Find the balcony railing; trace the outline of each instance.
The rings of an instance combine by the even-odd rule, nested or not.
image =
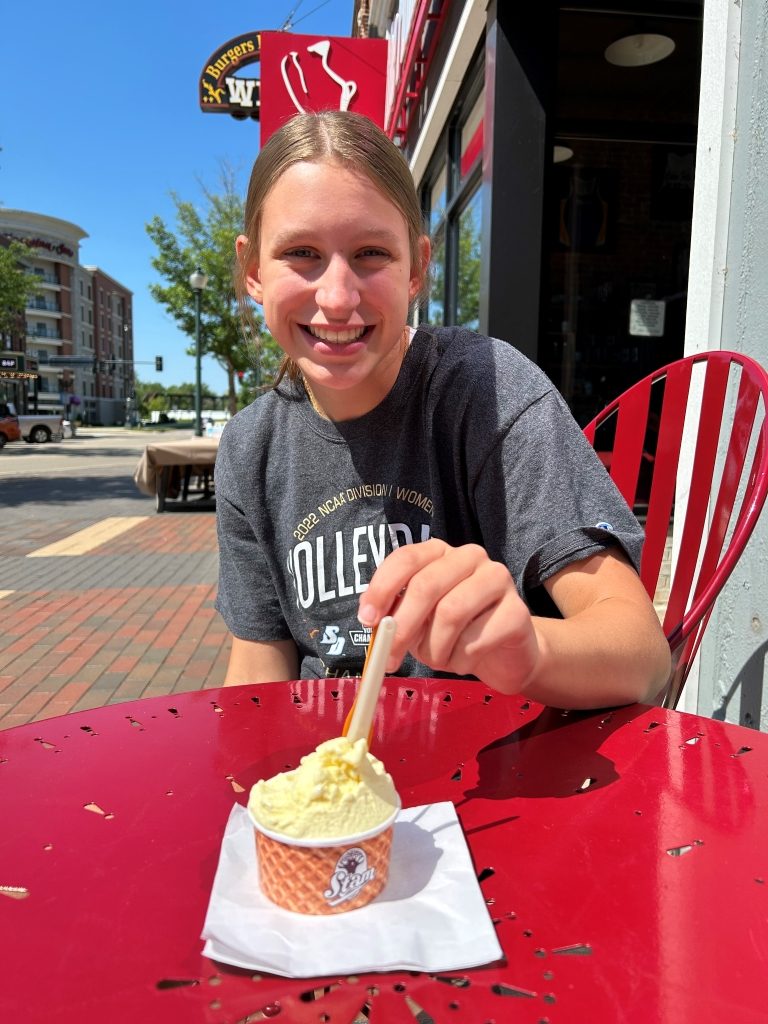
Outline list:
[[[62,340],[61,332],[51,328],[46,328],[36,327],[33,331],[28,324],[26,331],[28,338],[38,339],[40,338],[56,340]]]
[[[56,313],[61,313],[61,310],[57,304],[53,302],[38,298],[35,298],[29,301],[26,308],[33,311],[39,310],[48,311]]]

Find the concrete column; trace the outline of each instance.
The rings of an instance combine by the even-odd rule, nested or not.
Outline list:
[[[686,333],[686,353],[709,348],[733,349],[749,354],[768,367],[768,63],[768,2],[742,4],[735,1],[704,0],[704,46],[688,315]],[[700,650],[698,677],[689,680],[680,707],[768,731],[768,673],[765,666],[768,647],[768,512],[764,512],[750,543],[717,602]]]

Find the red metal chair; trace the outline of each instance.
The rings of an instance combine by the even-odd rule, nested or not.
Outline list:
[[[686,510],[662,625],[673,655],[673,673],[661,699],[665,707],[676,707],[715,601],[738,560],[756,524],[768,492],[768,373],[750,357],[731,351],[709,351],[689,356],[656,370],[611,402],[584,430],[628,504],[645,524],[646,536],[640,574],[649,596],[655,596],[676,500]],[[678,472],[682,445],[695,446],[691,472]]]

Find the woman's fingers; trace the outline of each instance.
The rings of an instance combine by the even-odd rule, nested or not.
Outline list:
[[[519,671],[528,676],[531,658],[535,660],[536,646],[530,615],[517,594],[513,581],[506,567],[490,560],[485,550],[473,544],[454,548],[437,539],[398,549],[386,558],[375,574],[360,606],[360,620],[368,625],[375,625],[384,614],[392,614],[397,622],[397,632],[387,670],[395,671],[407,651],[432,668],[462,675],[478,673],[478,664],[487,663],[495,668],[510,658],[509,651],[520,651]]]
[[[486,559],[479,561],[474,559],[457,562],[455,572],[445,579],[446,574],[440,573],[442,588],[430,590],[430,600],[421,605],[417,604],[420,594],[410,595],[417,587],[409,585],[401,605],[396,612],[396,619],[402,614],[407,646],[420,660],[436,669],[461,673],[465,670],[456,666],[465,662],[464,644],[466,638],[475,638],[478,623],[482,622],[514,589],[510,575],[504,566]],[[430,610],[426,617],[422,612],[426,604]],[[440,572],[439,562],[435,571]],[[468,632],[474,625],[475,631]]]
[[[471,624],[465,631],[457,648],[455,662],[458,667],[454,671],[461,675],[472,674],[503,693],[517,693],[527,684],[539,665],[540,653],[537,635],[529,611],[515,592],[507,596],[485,615]]]
[[[432,563],[441,559],[446,553],[461,549],[451,548],[440,540],[432,539],[422,543],[405,545],[391,552],[377,569],[365,593],[360,600],[358,616],[362,624],[369,626],[375,626],[383,616],[391,614],[400,597],[417,574]]]

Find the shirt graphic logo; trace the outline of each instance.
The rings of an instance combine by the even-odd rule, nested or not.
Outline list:
[[[338,656],[342,654],[345,646],[345,637],[339,637],[340,627],[334,625],[330,625],[325,627],[324,633],[320,643],[329,645],[327,654],[333,656]]]
[[[350,630],[349,634],[352,644],[355,646],[367,647],[370,641],[372,632],[371,628],[362,628],[364,629]]]

